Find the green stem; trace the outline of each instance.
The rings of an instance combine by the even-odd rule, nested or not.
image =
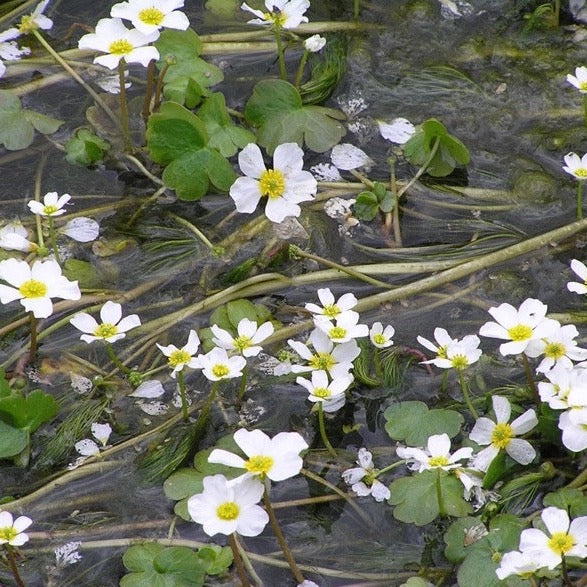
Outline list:
[[[400,200],[396,178],[395,169],[395,159],[391,157],[387,159],[390,167],[390,186],[394,201],[394,204],[392,212],[392,222],[395,246],[402,247],[402,242],[399,212],[399,200]],[[387,217],[389,213],[386,216],[386,224],[388,220]]]
[[[242,587],[250,587],[250,583],[247,576],[239,550],[236,540],[235,534],[233,533],[228,536],[229,544],[231,548],[233,555],[233,561],[237,570],[237,573]]]
[[[354,21],[358,23],[359,19],[360,7],[360,0],[354,0],[353,5],[353,15]]]
[[[587,468],[586,468],[574,479],[566,486],[569,487],[576,487],[574,488],[580,487],[587,482]]]
[[[155,86],[156,64],[156,60],[152,59],[149,63],[147,68],[146,77],[146,85],[142,113],[143,118],[146,122],[151,112],[151,105],[153,97],[153,93]]]
[[[14,553],[14,549],[9,545],[5,543],[5,549],[7,553],[8,560],[15,582],[18,587],[26,587],[19,573]]]
[[[220,385],[220,381],[215,381],[212,385],[209,395],[201,410],[197,420],[195,424],[197,434],[200,434],[205,428],[208,420],[211,407],[216,397]]]
[[[54,220],[52,216],[48,216],[49,232],[52,247],[55,259],[61,267],[62,266],[62,262],[59,254],[56,237],[56,233],[54,225]]]
[[[466,404],[474,419],[477,420],[479,417],[473,405],[469,394],[468,387],[465,381],[464,376],[463,369],[458,369],[459,376],[459,380],[462,393]]]
[[[37,319],[31,311],[30,316],[30,335],[29,358],[29,362],[32,363],[35,361],[38,346],[37,341]]]
[[[380,354],[379,349],[378,347],[374,347],[374,351],[373,356],[375,371],[376,376],[382,383],[382,368]]]
[[[263,496],[263,501],[274,533],[280,545],[282,551],[297,582],[298,583],[304,583],[304,577],[301,572],[296,563],[292,553],[287,544],[276,517],[266,488],[265,488]]]
[[[582,219],[583,215],[583,204],[582,202],[583,198],[583,181],[579,180],[577,183],[576,207],[576,214],[578,220]]]
[[[395,462],[391,464],[386,467],[381,469],[376,472],[375,477],[378,477],[383,474],[399,466],[404,464],[406,462],[404,458],[400,460]]]
[[[132,152],[133,150],[129,129],[129,122],[126,90],[125,83],[125,70],[126,62],[124,58],[121,58],[118,64],[118,72],[120,88],[120,107],[121,121],[123,133],[123,137],[125,148],[125,152]]]
[[[437,498],[439,511],[439,515],[443,516],[447,514],[445,510],[443,497],[441,483],[441,473],[442,469],[437,467],[436,490]]]
[[[246,364],[242,371],[241,379],[238,393],[237,404],[239,406],[241,405],[244,399],[247,387],[247,378],[248,372]]]
[[[420,168],[414,176],[398,193],[398,201],[404,193],[406,193],[411,187],[426,171],[428,167],[434,158],[439,147],[441,138],[437,137],[434,142],[434,143],[427,160]]]
[[[522,353],[522,359],[527,381],[535,402],[537,406],[540,406],[541,401],[538,392],[534,379],[532,371],[528,358],[525,353]]]
[[[178,388],[179,388],[181,400],[182,413],[184,421],[188,422],[189,416],[186,394],[185,383],[183,369],[177,373]]]
[[[296,75],[294,85],[296,89],[299,89],[304,70],[310,52],[305,49],[300,61]]]
[[[274,24],[274,33],[277,47],[280,76],[281,80],[287,81],[287,75],[284,54],[283,46],[281,36],[281,28],[278,24]]]
[[[104,341],[105,346],[107,353],[109,357],[117,368],[127,375],[131,373],[131,369],[130,369],[123,364],[117,356],[112,346],[108,341]]]
[[[325,425],[325,421],[323,408],[323,404],[321,401],[317,403],[318,407],[318,418],[320,434],[323,442],[328,452],[332,457],[336,458],[337,454],[335,450],[332,446],[327,436]]]

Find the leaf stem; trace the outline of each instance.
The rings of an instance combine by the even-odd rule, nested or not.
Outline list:
[[[404,193],[406,193],[411,187],[426,171],[428,167],[434,158],[439,147],[440,143],[440,137],[436,137],[434,143],[427,160],[425,162],[419,169],[412,179],[398,192],[398,201]]]

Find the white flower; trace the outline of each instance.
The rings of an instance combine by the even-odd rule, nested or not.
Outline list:
[[[308,22],[308,18],[304,14],[310,6],[310,0],[265,0],[265,5],[267,12],[254,9],[244,2],[241,5],[241,9],[250,12],[256,16],[257,18],[248,21],[248,24],[271,25],[273,24],[284,29],[288,29],[297,27],[303,22]]]
[[[325,46],[326,42],[326,38],[322,37],[318,34],[316,34],[311,36],[304,41],[304,47],[307,51],[312,52],[318,52]]]
[[[102,424],[95,422],[91,426],[91,432],[95,439],[99,441],[103,447],[105,447],[112,432],[112,428],[108,423]]]
[[[350,341],[356,338],[368,336],[369,332],[368,326],[364,324],[358,324],[359,315],[355,312],[351,313],[344,313],[335,319],[334,324],[327,316],[315,316],[314,323],[317,328],[321,330],[329,337],[332,342],[342,344]]]
[[[583,157],[579,157],[579,155],[573,152],[569,152],[564,158],[566,164],[562,169],[579,180],[587,179],[587,154],[583,155]]]
[[[110,13],[111,17],[123,19],[131,21],[134,27],[142,33],[147,35],[157,31],[162,28],[168,28],[186,30],[189,26],[189,21],[186,15],[182,12],[175,9],[182,8],[184,4],[184,0],[129,0],[127,1],[113,5]]]
[[[30,54],[30,48],[26,47],[20,48],[14,40],[12,40],[20,36],[20,31],[16,28],[11,28],[4,31],[0,32],[0,58],[9,61],[18,60],[24,55]],[[6,67],[2,61],[0,61],[0,78],[5,73]]]
[[[418,448],[404,447],[398,446],[396,450],[397,456],[408,461],[410,470],[421,472],[430,469],[439,468],[445,470],[456,469],[463,466],[458,461],[471,457],[473,450],[471,447],[464,447],[457,450],[452,456],[450,453],[451,441],[447,433],[437,435],[433,435],[428,438],[426,449]]]
[[[194,367],[202,369],[204,376],[211,381],[215,381],[239,377],[242,375],[242,371],[246,364],[246,360],[240,356],[229,357],[226,350],[215,346],[213,349],[204,355],[200,354],[194,362]]]
[[[307,390],[309,394],[308,400],[313,403],[321,403],[324,412],[331,413],[336,411],[343,406],[346,400],[345,391],[350,386],[354,379],[351,374],[342,375],[333,379],[329,384],[327,372],[322,370],[316,370],[311,372],[311,381],[301,377],[296,377],[296,382]]]
[[[511,575],[517,575],[523,578],[527,578],[534,574],[536,570],[543,567],[541,561],[528,552],[511,551],[505,553],[500,561],[500,565],[496,570],[497,577],[502,581]]]
[[[159,59],[159,53],[156,47],[146,46],[157,39],[159,35],[158,31],[145,34],[136,29],[127,29],[120,18],[106,18],[98,20],[95,33],[82,36],[78,43],[79,49],[84,49],[100,51],[107,54],[94,58],[94,62],[110,69],[116,68],[122,58],[128,63],[141,63],[145,68],[152,59]]]
[[[138,315],[132,314],[122,319],[122,309],[121,305],[112,301],[107,301],[102,307],[100,311],[100,325],[91,315],[82,312],[75,315],[70,319],[70,323],[76,328],[84,333],[79,338],[89,344],[97,340],[103,340],[107,342],[112,343],[125,337],[127,331],[141,325]]]
[[[567,283],[567,287],[569,291],[580,294],[587,294],[587,267],[584,263],[574,258],[571,262],[571,268],[583,282],[571,282]]]
[[[63,208],[72,197],[68,194],[63,194],[62,196],[58,196],[57,192],[48,192],[43,199],[43,203],[33,200],[28,202],[28,207],[34,214],[44,216],[58,216],[63,214],[67,211]]]
[[[587,369],[580,367],[569,368],[563,364],[559,364],[545,374],[549,382],[538,382],[538,390],[541,401],[548,403],[551,408],[557,410],[565,410],[571,407],[580,407],[587,406]]]
[[[82,555],[78,551],[78,549],[82,543],[78,541],[70,542],[58,547],[54,550],[57,568],[62,568],[77,563],[82,559]]]
[[[78,242],[92,242],[98,237],[100,228],[98,223],[93,219],[86,217],[77,217],[72,219],[59,229],[59,232]]]
[[[308,444],[298,432],[281,432],[271,438],[261,430],[253,430],[239,429],[234,434],[234,440],[246,456],[246,460],[235,454],[222,449],[214,449],[210,454],[208,459],[209,463],[217,463],[236,468],[245,469],[244,477],[253,477],[262,481],[268,478],[273,481],[280,481],[298,475],[303,465],[303,460],[299,453],[308,448]]]
[[[416,132],[415,126],[408,120],[404,118],[399,117],[394,119],[389,123],[382,120],[377,120],[381,136],[385,139],[391,142],[402,145],[408,141]]]
[[[574,86],[576,88],[583,94],[587,94],[587,67],[583,66],[575,68],[575,75],[567,74],[566,78],[567,82]]]
[[[38,4],[30,15],[26,15],[22,17],[21,21],[17,26],[18,30],[20,34],[27,34],[36,29],[47,30],[51,29],[53,25],[53,21],[44,15],[43,12],[48,5],[50,0],[43,0]]]
[[[587,449],[587,407],[581,407],[579,408],[571,408],[560,415],[558,426],[562,431],[562,441],[565,447],[574,452],[580,452]]]
[[[23,252],[31,252],[37,248],[36,244],[28,240],[28,230],[24,227],[20,221],[14,221],[0,228],[0,248],[7,250],[15,250]]]
[[[531,340],[525,352],[528,357],[537,357],[544,354],[543,359],[535,370],[540,373],[545,373],[551,369],[555,365],[561,364],[569,368],[573,365],[572,361],[582,361],[587,359],[587,349],[577,347],[577,342],[573,339],[580,335],[577,329],[573,324],[561,325],[558,321],[551,319],[546,319],[541,326],[541,336],[539,339]]]
[[[479,333],[484,336],[508,340],[509,342],[501,344],[499,350],[503,356],[523,353],[532,339],[539,338],[542,332],[537,328],[544,321],[548,307],[537,299],[527,298],[520,306],[518,310],[508,303],[503,303],[497,307],[490,308],[489,312],[497,322],[488,322],[481,326]]]
[[[29,536],[24,531],[33,523],[32,519],[26,516],[20,516],[13,521],[13,517],[12,514],[6,511],[0,511],[0,545],[7,544],[13,546],[21,546],[29,540]]]
[[[257,505],[263,494],[264,488],[262,484],[250,478],[241,478],[237,480],[229,481],[222,475],[204,476],[203,483],[203,492],[192,496],[188,499],[187,506],[189,514],[195,522],[202,524],[204,531],[209,537],[219,533],[229,535],[235,532],[244,536],[257,536],[262,532],[269,520],[267,513],[263,508]]]
[[[175,345],[171,344],[167,346],[163,346],[157,343],[155,344],[159,349],[168,359],[168,365],[172,368],[171,377],[175,378],[177,373],[183,370],[186,366],[193,369],[198,367],[198,361],[194,356],[198,349],[200,344],[200,340],[197,334],[194,330],[190,330],[187,343],[179,350]]]
[[[312,200],[317,190],[317,182],[311,173],[303,170],[303,150],[295,143],[285,143],[280,145],[275,149],[273,157],[273,169],[266,169],[260,148],[255,143],[249,143],[238,155],[239,167],[246,176],[237,178],[230,189],[230,195],[235,203],[237,211],[244,213],[250,213],[254,212],[261,198],[267,195],[267,202],[265,208],[265,213],[269,220],[277,223],[282,222],[284,218],[292,216],[299,217],[301,210],[299,203]]]
[[[389,488],[377,479],[378,470],[374,467],[372,459],[372,454],[363,447],[358,450],[358,458],[356,462],[359,466],[345,470],[342,474],[343,479],[358,496],[364,496],[371,495],[378,503],[388,499],[391,496]]]
[[[227,331],[213,324],[210,328],[215,337],[212,340],[216,345],[227,350],[236,351],[246,357],[257,356],[263,349],[259,344],[267,338],[275,331],[272,323],[268,321],[258,326],[256,321],[252,321],[247,318],[242,318],[237,327],[238,336],[235,338]]]
[[[435,344],[429,340],[421,336],[417,336],[417,341],[426,348],[436,353],[437,358],[446,358],[446,352],[449,344],[454,344],[458,342],[458,339],[454,339],[448,335],[448,333],[445,329],[436,327],[434,331],[434,337],[437,344]]]
[[[452,340],[442,351],[443,356],[438,356],[434,359],[421,362],[424,364],[433,364],[438,367],[447,369],[452,368],[459,370],[464,370],[470,365],[476,362],[480,357],[482,352],[478,347],[480,340],[476,335],[467,335],[461,340]]]
[[[326,370],[333,379],[338,377],[347,373],[352,369],[354,360],[360,353],[360,348],[354,339],[346,343],[335,345],[325,333],[317,328],[310,333],[309,342],[315,351],[313,353],[308,346],[298,341],[288,340],[288,344],[302,358],[306,360],[307,365],[291,365],[291,371],[295,373],[299,373],[317,370]]]
[[[344,293],[337,301],[329,288],[321,288],[317,290],[317,294],[322,306],[312,303],[306,303],[305,308],[316,316],[323,316],[329,319],[333,319],[338,318],[345,314],[356,316],[358,321],[359,314],[351,309],[357,304],[357,299],[353,293]]]
[[[386,348],[393,345],[393,341],[392,338],[395,333],[395,329],[391,325],[387,325],[384,329],[381,322],[375,322],[371,327],[369,334],[370,340],[373,345],[378,348]]]
[[[562,557],[575,556],[581,558],[587,556],[587,515],[577,518],[571,522],[566,510],[554,507],[547,507],[542,511],[541,518],[547,530],[548,534],[537,528],[522,530],[519,547],[521,552],[528,555],[541,562],[542,566],[552,569],[556,568],[562,561]]]
[[[537,454],[531,444],[527,441],[515,437],[526,433],[539,423],[533,409],[529,409],[510,424],[511,406],[507,398],[500,396],[492,396],[492,403],[496,418],[496,423],[485,417],[478,418],[469,436],[471,440],[482,446],[489,445],[474,456],[473,462],[475,467],[486,472],[491,462],[501,450],[505,450],[512,459],[523,465],[530,464]]]
[[[0,278],[13,286],[0,285],[0,300],[4,305],[15,300],[20,300],[26,311],[31,312],[37,318],[45,318],[51,315],[53,311],[53,306],[51,298],[59,298],[73,300],[79,300],[81,296],[77,281],[70,281],[62,275],[61,268],[56,260],[35,261],[31,267],[24,261],[20,261],[11,258],[0,262]]]
[[[369,168],[373,163],[372,159],[362,150],[349,143],[342,143],[334,146],[331,153],[331,161],[338,169],[347,170],[352,170],[361,167]]]

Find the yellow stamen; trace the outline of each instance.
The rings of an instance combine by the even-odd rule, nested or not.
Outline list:
[[[168,360],[169,365],[173,368],[175,368],[180,365],[187,363],[191,360],[191,355],[187,351],[180,349],[174,351],[169,355]]]
[[[154,7],[150,7],[142,10],[138,13],[139,20],[146,24],[151,25],[160,25],[163,20],[165,16],[163,12]]]
[[[109,323],[102,323],[95,329],[94,334],[95,337],[106,339],[115,335],[118,334],[118,329],[116,325]]]
[[[271,457],[263,455],[256,455],[249,458],[245,463],[245,467],[248,472],[261,475],[262,476],[266,475],[271,469],[274,463],[274,459]]]
[[[550,549],[561,556],[565,554],[569,551],[575,546],[576,542],[574,537],[565,532],[556,532],[552,534],[552,535],[547,544]]]
[[[230,369],[225,365],[221,364],[217,364],[212,367],[212,373],[213,373],[215,377],[222,378],[226,376],[230,373]]]
[[[331,392],[329,389],[325,388],[315,388],[312,393],[313,395],[322,399],[326,399],[330,397],[331,396]]]
[[[281,171],[271,169],[263,172],[259,180],[261,195],[265,195],[269,198],[277,198],[282,196],[285,189],[285,178]]]
[[[532,328],[523,324],[519,324],[507,330],[509,336],[511,340],[517,342],[525,340],[531,338],[533,332]]]
[[[226,502],[221,504],[217,507],[216,514],[221,520],[228,521],[236,519],[238,517],[240,510],[239,506],[234,502]]]
[[[32,279],[23,283],[19,288],[19,292],[26,298],[41,298],[46,296],[48,289],[45,283]]]
[[[330,354],[326,353],[318,353],[313,355],[309,362],[310,366],[318,370],[328,370],[336,364],[336,360]]]
[[[507,447],[510,443],[511,439],[515,437],[514,432],[510,424],[504,423],[500,423],[495,426],[492,432],[491,439],[491,443],[499,449],[503,449]]]
[[[446,456],[440,455],[441,456],[430,457],[428,460],[428,464],[432,467],[439,467],[446,466],[450,464],[448,459]]]
[[[119,39],[112,42],[109,46],[108,53],[115,55],[126,55],[130,53],[135,47],[128,41],[124,39]]]

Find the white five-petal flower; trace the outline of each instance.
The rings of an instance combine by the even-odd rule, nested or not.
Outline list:
[[[20,34],[28,34],[37,29],[46,30],[52,29],[53,21],[43,14],[44,11],[48,5],[50,0],[43,0],[38,3],[34,10],[31,14],[23,16],[17,27]]]
[[[390,489],[377,479],[379,471],[374,466],[371,452],[363,447],[358,450],[358,457],[356,462],[359,466],[345,470],[342,474],[343,479],[359,497],[370,495],[379,503],[390,498]]]
[[[435,358],[421,363],[426,364],[433,364],[438,367],[448,369],[453,368],[457,370],[463,370],[478,360],[483,353],[478,347],[480,343],[480,339],[475,335],[466,335],[463,339],[451,341],[447,346],[442,348],[441,352],[442,356],[439,355]]]
[[[7,544],[11,546],[21,546],[29,540],[29,536],[24,531],[33,523],[32,519],[26,516],[21,516],[13,520],[12,514],[6,511],[0,511],[0,545]]]
[[[451,443],[450,437],[445,433],[441,434],[433,435],[428,438],[426,449],[398,446],[396,451],[397,456],[408,461],[410,470],[421,472],[431,469],[438,468],[445,470],[456,469],[462,467],[462,463],[457,462],[463,459],[469,459],[473,451],[472,447],[462,447],[452,454],[450,453]]]
[[[370,342],[377,348],[386,348],[393,345],[392,337],[394,336],[395,332],[394,326],[388,325],[384,328],[381,322],[374,322],[369,331]]]
[[[562,431],[562,441],[565,447],[574,452],[578,453],[587,449],[587,406],[585,407],[577,407],[568,409],[560,415],[558,426]]]
[[[225,348],[215,347],[206,354],[201,354],[194,360],[193,364],[194,368],[201,368],[204,376],[211,381],[216,381],[233,378],[240,377],[243,369],[246,365],[246,360],[241,356],[235,356],[229,357]]]
[[[189,21],[186,15],[177,9],[184,7],[184,0],[127,0],[129,1],[119,3],[112,6],[110,13],[111,17],[123,19],[131,21],[132,25],[143,34],[150,34],[162,28],[168,28],[186,30],[189,26]]]
[[[79,338],[89,344],[97,340],[101,340],[112,343],[125,337],[127,331],[141,325],[140,318],[135,313],[122,319],[122,308],[120,304],[112,301],[107,301],[102,307],[100,311],[100,324],[88,313],[82,312],[75,315],[70,319],[70,323],[76,328],[84,333]]]
[[[275,25],[284,29],[289,29],[297,27],[303,22],[308,22],[308,18],[304,14],[310,6],[310,0],[265,0],[266,12],[254,9],[244,2],[241,5],[241,9],[254,14],[257,18],[248,21],[248,24],[271,25]]]
[[[235,351],[241,354],[245,357],[257,356],[262,350],[262,346],[258,345],[275,332],[272,322],[268,321],[258,326],[256,321],[253,321],[247,318],[242,318],[237,327],[237,336],[233,337],[229,332],[213,324],[210,328],[215,337],[212,340],[216,345],[227,350]]]
[[[565,167],[564,165],[562,169],[579,180],[583,180],[587,179],[587,153],[581,157],[578,154],[571,152],[564,156]]]
[[[316,370],[311,372],[311,381],[302,377],[297,377],[295,381],[309,392],[308,400],[316,404],[321,403],[323,411],[329,413],[335,412],[343,406],[346,400],[345,391],[350,386],[354,379],[350,373],[341,375],[329,382],[327,372],[322,370]]]
[[[194,330],[190,330],[187,343],[180,349],[172,344],[165,346],[155,343],[159,349],[168,359],[168,365],[172,368],[171,377],[175,378],[177,373],[183,370],[184,367],[195,368],[198,366],[198,361],[194,356],[198,349],[200,344],[200,340],[197,334]]]
[[[326,334],[332,342],[340,344],[348,342],[356,338],[364,337],[369,335],[369,329],[367,325],[358,323],[359,316],[356,312],[343,314],[335,319],[334,324],[327,316],[316,316],[314,319],[315,326]]]
[[[33,200],[28,202],[28,207],[34,214],[47,217],[48,216],[58,216],[63,214],[67,211],[63,208],[72,197],[68,194],[63,194],[62,196],[58,196],[57,192],[48,192],[43,199],[43,203]]]
[[[580,93],[587,94],[587,67],[583,66],[575,67],[575,75],[567,74],[566,78],[567,82],[572,85],[580,91]]]
[[[533,575],[538,569],[544,567],[540,559],[528,552],[523,553],[518,551],[505,552],[500,562],[500,566],[496,570],[496,574],[501,581],[512,575],[517,575],[523,578]]]
[[[500,396],[493,396],[492,401],[496,422],[483,416],[477,420],[469,436],[471,440],[482,446],[489,445],[473,457],[474,466],[480,470],[486,471],[494,458],[503,450],[514,460],[523,465],[528,465],[536,457],[536,451],[528,441],[515,437],[526,433],[535,427],[539,422],[533,409],[529,409],[510,423],[511,405],[507,398]]]
[[[273,169],[266,169],[260,148],[255,143],[250,143],[239,153],[238,160],[240,169],[245,175],[237,179],[230,188],[230,195],[235,203],[237,211],[244,213],[250,213],[254,212],[261,198],[267,195],[267,202],[265,206],[265,213],[269,220],[278,223],[291,216],[297,217],[302,212],[299,203],[312,200],[317,192],[317,183],[311,172],[303,170],[303,150],[295,143],[285,143],[278,146],[275,150],[273,157]]]
[[[37,248],[36,244],[28,240],[28,230],[24,227],[20,221],[14,221],[0,228],[0,248],[7,250],[17,250],[23,252],[29,252]]]
[[[329,319],[334,319],[339,318],[345,314],[356,315],[358,320],[358,313],[351,309],[359,302],[353,293],[344,293],[337,301],[329,288],[321,288],[316,291],[322,306],[310,302],[305,304],[305,308],[310,312],[316,316],[323,316]]]

